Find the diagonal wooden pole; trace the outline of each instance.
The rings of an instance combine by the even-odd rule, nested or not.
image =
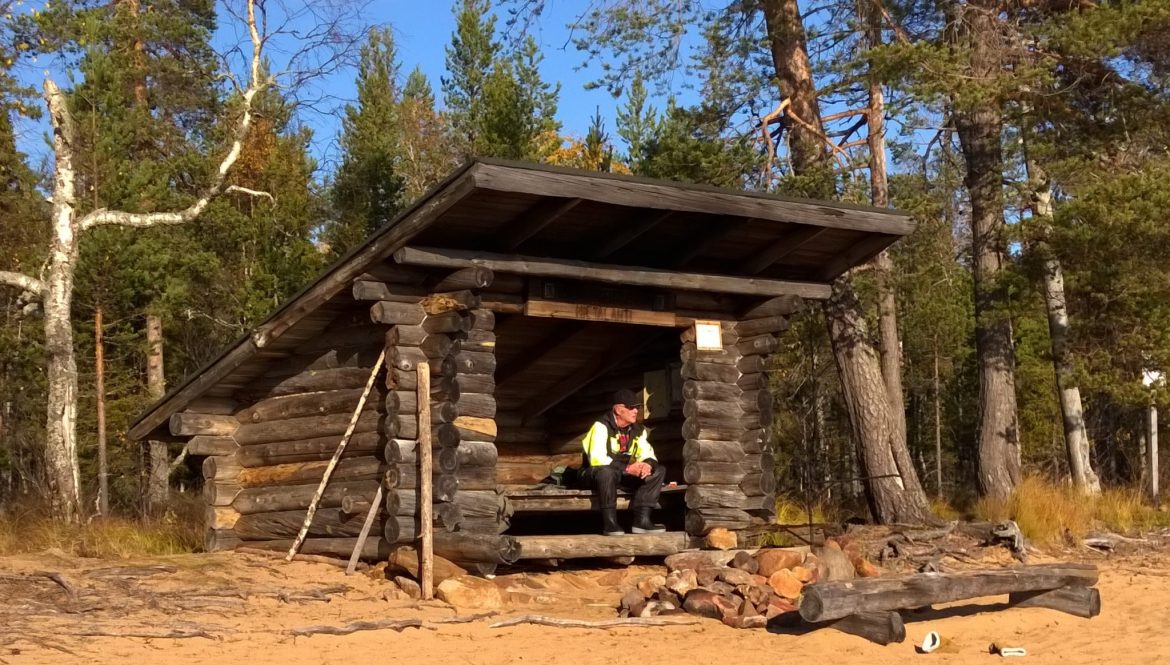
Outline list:
[[[383,489],[380,484],[377,489],[371,505],[369,509],[346,569],[346,574],[351,575],[355,570],[366,540],[375,518],[380,509],[383,498]]]
[[[432,499],[433,492],[432,469],[430,387],[429,362],[420,362],[417,366],[417,391],[418,429],[417,454],[419,465],[419,512],[421,541],[420,564],[420,581],[422,600],[431,600],[433,596],[433,566]]]
[[[316,492],[312,499],[307,511],[305,519],[298,534],[285,557],[285,561],[291,561],[301,546],[308,532],[318,505],[329,480],[355,429],[361,413],[385,359],[386,352],[384,347],[372,370],[363,392],[350,420],[349,424],[334,454],[324,472]],[[381,502],[375,502],[375,506]]]

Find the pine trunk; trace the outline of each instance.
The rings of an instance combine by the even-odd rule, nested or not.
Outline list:
[[[836,280],[831,297],[823,306],[855,440],[859,448],[875,518],[883,522],[923,522],[929,519],[928,506],[912,464],[901,470],[894,453],[895,443],[905,450],[905,427],[898,428],[876,351],[872,347],[861,307],[846,276]],[[782,97],[789,100],[791,113],[800,119],[792,126],[792,163],[795,173],[814,179],[825,178],[820,190],[809,193],[829,199],[835,196],[827,150],[801,16],[797,0],[764,0],[763,5],[774,65]]]
[[[104,352],[102,309],[99,305],[95,312],[95,371],[96,407],[99,487],[98,492],[98,514],[103,517],[109,517],[109,507],[108,466],[105,409]]]
[[[1011,321],[1006,310],[1008,305],[1006,287],[1002,282],[1005,248],[1002,183],[1004,166],[1001,141],[1003,126],[1002,110],[997,102],[984,100],[955,110],[954,120],[966,164],[965,183],[970,196],[976,327],[976,344],[980,381],[980,418],[978,440],[978,475],[981,494],[995,497],[1007,497],[1020,479],[1021,470],[1018,419],[1015,388],[1015,362]],[[969,75],[972,85],[992,85],[1001,68],[997,3],[986,0],[974,0],[960,8],[959,26],[955,33],[961,47],[970,52]]]

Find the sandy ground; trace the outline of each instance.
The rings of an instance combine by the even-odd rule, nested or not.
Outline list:
[[[361,574],[348,577],[339,569],[323,564],[280,561],[241,554],[194,555],[137,561],[100,561],[45,554],[0,559],[0,664],[96,662],[179,664],[210,662],[286,665],[297,663],[463,663],[474,665],[505,663],[761,663],[796,658],[832,663],[877,665],[917,660],[944,663],[987,663],[1000,658],[987,653],[989,642],[1026,648],[1026,663],[1170,663],[1170,637],[1165,635],[1170,614],[1170,556],[1153,554],[1095,561],[1101,568],[1102,615],[1088,620],[1044,609],[1004,609],[1004,597],[906,615],[908,641],[883,647],[829,629],[790,633],[736,630],[704,618],[694,625],[650,628],[584,629],[523,626],[491,628],[493,622],[526,612],[577,619],[612,619],[621,584],[665,570],[654,566],[508,575],[496,578],[511,603],[497,616],[462,624],[436,623],[441,619],[478,613],[436,601],[421,603],[400,597],[392,583]],[[290,629],[313,625],[341,626],[357,620],[422,619],[423,627],[335,635],[290,636]],[[943,635],[943,646],[933,654],[916,656],[914,646],[931,629]],[[147,637],[173,631],[189,631],[203,636],[180,638]],[[44,573],[55,573],[74,591],[73,595]],[[83,636],[95,632],[122,636]]]

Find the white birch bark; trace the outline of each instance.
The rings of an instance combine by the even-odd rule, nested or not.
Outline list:
[[[242,95],[242,115],[236,127],[230,149],[219,165],[212,181],[194,203],[181,211],[138,214],[99,208],[77,220],[75,193],[76,173],[74,167],[76,135],[65,95],[52,79],[46,79],[43,90],[53,131],[55,169],[52,196],[52,231],[44,280],[0,270],[0,285],[14,287],[40,297],[43,306],[48,388],[46,422],[45,463],[50,506],[55,517],[70,521],[78,519],[80,511],[80,472],[77,448],[77,409],[78,381],[71,316],[75,268],[84,231],[100,225],[118,225],[137,228],[186,223],[198,217],[216,197],[225,192],[228,173],[239,157],[253,118],[252,104],[255,96],[270,83],[261,77],[261,54],[263,41],[257,27],[254,0],[247,2],[247,22],[252,45],[249,86]]]
[[[1062,418],[1066,449],[1072,483],[1080,492],[1090,495],[1101,494],[1100,481],[1091,464],[1091,442],[1085,424],[1081,397],[1067,349],[1067,338],[1070,325],[1061,263],[1045,240],[1050,229],[1053,212],[1051,185],[1045,173],[1031,157],[1026,155],[1025,163],[1033,197],[1033,219],[1039,239],[1033,245],[1033,250],[1041,253],[1043,264],[1042,279],[1045,305],[1050,334],[1050,342],[1055,381]]]

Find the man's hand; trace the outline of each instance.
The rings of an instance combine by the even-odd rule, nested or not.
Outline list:
[[[644,462],[634,462],[626,467],[625,473],[643,479],[649,476],[652,472],[650,465]]]

